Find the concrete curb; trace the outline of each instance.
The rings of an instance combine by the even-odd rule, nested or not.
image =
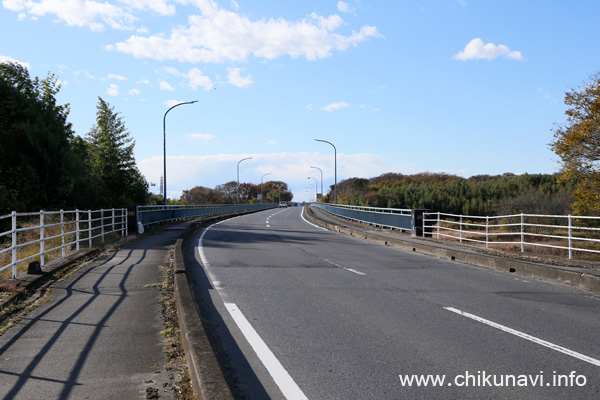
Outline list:
[[[204,328],[193,298],[187,276],[182,247],[184,241],[195,229],[191,229],[186,232],[184,239],[178,239],[175,248],[174,288],[176,300],[178,319],[191,380],[194,393],[201,399],[209,400],[228,400],[234,398],[226,381]]]
[[[354,225],[351,221],[342,220],[343,226],[322,221],[312,210],[308,209],[307,216],[312,222],[327,229],[352,236],[405,250],[433,256],[440,258],[501,271],[533,279],[557,283],[593,292],[600,293],[600,271],[595,271],[579,267],[564,267],[492,255],[447,244],[442,245],[425,239],[413,237],[409,240],[381,235],[362,229],[358,226],[351,228],[346,225]]]

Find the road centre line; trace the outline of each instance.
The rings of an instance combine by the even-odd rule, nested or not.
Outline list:
[[[309,400],[278,360],[235,304],[225,302],[223,291],[217,278],[210,270],[210,264],[204,251],[203,244],[204,236],[211,228],[229,220],[224,220],[207,227],[202,233],[198,242],[198,251],[205,270],[213,286],[219,295],[230,315],[269,373],[286,398],[290,400]]]
[[[527,334],[494,322],[460,310],[450,307],[442,307],[447,310],[479,322],[530,341],[578,359],[597,366],[600,366],[600,360],[598,360],[580,353],[574,351],[544,340]]]
[[[322,260],[328,263],[337,267],[348,271],[362,276],[365,276],[366,274],[362,272],[358,271],[348,267],[345,267],[336,263],[333,262],[325,258],[319,257]]]

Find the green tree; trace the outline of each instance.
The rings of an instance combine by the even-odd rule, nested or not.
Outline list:
[[[600,215],[600,73],[596,73],[581,89],[568,91],[565,96],[565,104],[570,107],[566,110],[567,120],[562,126],[557,124],[554,134],[554,141],[550,143],[550,147],[561,159],[561,171],[563,180],[570,182],[575,186],[573,194],[576,199],[574,206],[576,213]]]
[[[123,118],[109,104],[99,97],[96,116],[96,123],[91,129],[87,136],[90,166],[95,183],[95,195],[102,207],[119,207],[145,204],[148,196],[148,183],[137,168],[133,153],[135,144],[124,124]]]
[[[11,211],[28,211],[40,209],[55,209],[85,205],[78,195],[89,176],[87,174],[88,169],[79,167],[78,153],[81,149],[74,136],[71,124],[67,121],[69,105],[58,105],[56,97],[61,87],[55,75],[49,74],[46,79],[31,78],[26,68],[17,63],[1,63],[0,71],[0,213]]]

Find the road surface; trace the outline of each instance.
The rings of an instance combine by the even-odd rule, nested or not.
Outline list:
[[[305,221],[300,207],[264,211],[223,221],[198,234],[193,248],[185,256],[192,266],[196,297],[236,395],[252,399],[401,399],[470,399],[493,398],[600,399],[600,296],[582,291],[386,247],[321,229]]]

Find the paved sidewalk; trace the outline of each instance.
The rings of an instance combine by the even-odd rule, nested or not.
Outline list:
[[[167,249],[183,234],[189,223],[169,227],[158,233],[131,242],[112,254],[99,258],[55,286],[51,300],[30,313],[17,325],[9,329],[0,339],[0,398],[7,399],[146,399],[146,390],[159,394],[161,399],[172,399],[171,389],[165,392],[163,387],[170,379],[163,366],[165,362],[160,331],[164,330],[160,314],[159,291],[155,284],[161,282],[161,273],[168,256]]]

